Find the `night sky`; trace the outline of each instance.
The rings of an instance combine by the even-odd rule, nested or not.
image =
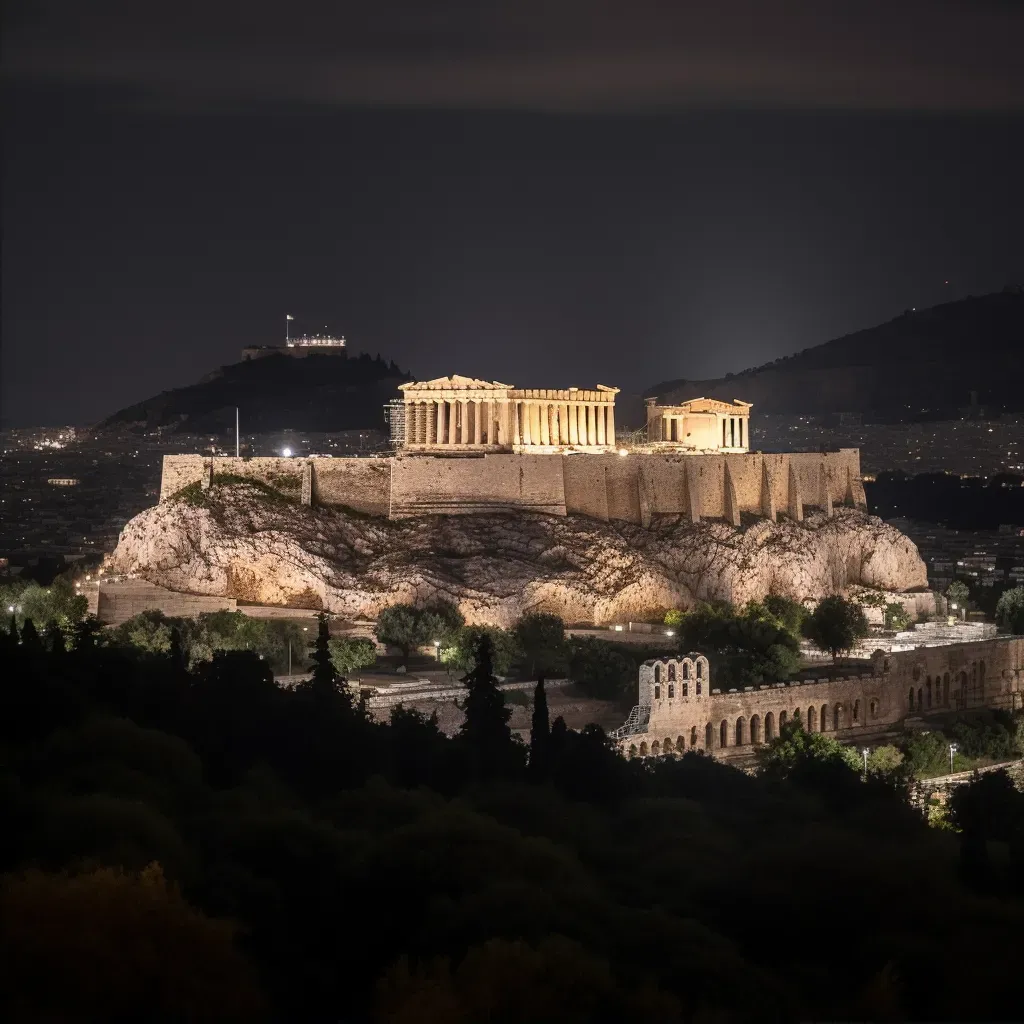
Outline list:
[[[9,424],[87,423],[165,388],[190,383],[250,345],[282,342],[287,311],[299,330],[342,332],[354,349],[382,353],[422,378],[455,372],[529,386],[613,384],[634,392],[666,378],[715,376],[792,352],[922,306],[1024,280],[1024,5],[1007,2],[715,3],[711,14],[655,2],[373,3],[349,15],[341,4],[51,2],[4,5],[2,417]]]

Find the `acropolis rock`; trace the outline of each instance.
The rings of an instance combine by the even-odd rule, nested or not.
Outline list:
[[[809,510],[801,522],[780,515],[777,522],[745,516],[739,528],[721,519],[693,522],[684,515],[656,516],[647,526],[572,514],[560,516],[522,510],[450,516],[424,515],[395,520],[268,496],[256,485],[233,482],[182,493],[142,512],[127,524],[107,565],[107,572],[135,575],[173,590],[264,604],[319,607],[347,618],[374,617],[389,604],[445,598],[458,605],[469,622],[508,626],[525,611],[540,610],[556,613],[570,623],[604,624],[646,617],[660,609],[690,606],[695,600],[721,598],[738,604],[774,593],[800,600],[818,598],[857,584],[890,591],[924,590],[927,571],[914,544],[896,529],[854,507],[836,507],[831,512]]]

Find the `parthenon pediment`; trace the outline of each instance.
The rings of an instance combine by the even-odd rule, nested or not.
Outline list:
[[[400,390],[442,390],[463,389],[486,390],[509,390],[512,386],[501,382],[480,380],[456,374],[426,381],[406,383],[398,386]]]

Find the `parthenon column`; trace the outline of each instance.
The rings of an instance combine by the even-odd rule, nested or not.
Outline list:
[[[469,402],[467,398],[460,401],[460,419],[458,439],[460,444],[469,444],[471,440],[471,436],[469,432],[469,419],[468,414]]]
[[[532,444],[537,445],[541,443],[541,427],[540,406],[538,402],[531,400],[528,404],[530,423],[530,435]]]
[[[579,443],[578,423],[578,408],[577,403],[571,402],[568,406],[568,444],[575,445]]]
[[[522,437],[520,442],[524,445],[529,445],[533,443],[532,438],[532,426],[531,403],[524,399],[520,404],[522,421],[521,428]]]
[[[569,406],[567,402],[562,402],[559,407],[559,443],[565,445],[569,443]]]
[[[600,446],[605,444],[605,428],[604,415],[605,407],[603,403],[599,403],[594,406],[596,417],[596,426],[597,442]]]
[[[482,444],[482,429],[481,414],[486,403],[478,399],[472,401],[473,417],[473,443],[478,446]]]
[[[520,404],[518,400],[514,400],[509,403],[509,407],[512,423],[512,440],[514,445],[521,445],[520,420]]]
[[[443,400],[436,401],[436,431],[435,444],[439,445],[444,444],[445,414],[445,404]]]
[[[545,445],[550,444],[549,415],[549,407],[548,403],[544,402],[539,405],[540,431],[540,444]]]
[[[610,402],[607,406],[606,442],[610,445],[614,446],[616,442],[614,415],[614,402]]]

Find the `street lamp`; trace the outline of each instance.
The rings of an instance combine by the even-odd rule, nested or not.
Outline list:
[[[439,662],[440,658],[440,654],[439,654],[441,642],[438,640],[434,640],[433,644],[435,648],[435,659]]]
[[[953,770],[954,756],[958,749],[958,745],[955,743],[949,743],[950,769],[950,774],[953,774]]]
[[[866,777],[868,770],[868,759],[870,751],[868,747],[864,747],[861,752],[863,756],[864,764],[864,773]]]

